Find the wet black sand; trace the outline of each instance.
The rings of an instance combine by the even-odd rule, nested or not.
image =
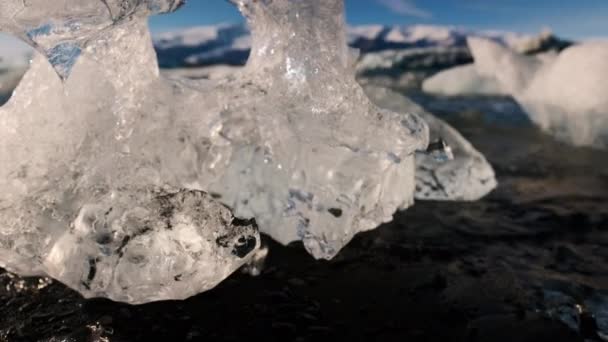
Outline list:
[[[514,111],[517,106],[504,99],[505,104],[489,116],[485,106],[494,107],[488,100],[476,100],[472,108],[483,108],[485,115],[464,104],[456,116],[449,108],[456,108],[450,100],[417,98],[453,124],[482,151],[495,166],[500,184],[499,188],[484,200],[473,203],[446,203],[420,202],[408,211],[397,214],[394,222],[359,236],[331,262],[313,261],[299,244],[283,247],[269,241],[271,251],[264,274],[255,278],[237,273],[215,289],[185,301],[131,306],[103,300],[84,300],[78,294],[55,282],[48,285],[37,279],[21,279],[0,270],[0,341],[215,341],[242,341],[262,339],[268,341],[320,341],[328,339],[355,341],[562,341],[601,340],[608,330],[608,152],[563,145],[521,122],[496,122],[501,110]]]

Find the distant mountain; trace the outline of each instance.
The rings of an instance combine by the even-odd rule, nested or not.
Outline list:
[[[368,25],[348,28],[348,40],[350,45],[361,50],[362,54],[356,69],[361,82],[371,82],[388,86],[404,88],[419,87],[425,78],[443,69],[472,62],[472,57],[466,43],[466,38],[472,36],[489,38],[522,53],[535,53],[550,50],[561,50],[572,43],[560,39],[547,32],[535,36],[503,32],[480,32],[451,27],[435,26],[396,26]],[[251,43],[249,31],[244,24],[226,24],[216,26],[196,27],[154,36],[154,44],[157,51],[160,66],[165,69],[221,65],[238,66],[245,64],[248,57]],[[7,98],[22,73],[27,67],[31,52],[27,48],[18,53],[0,49],[0,104]]]
[[[507,32],[480,32],[451,27],[421,25],[409,26],[394,26],[370,25],[348,28],[348,39],[351,46],[360,49],[363,54],[373,54],[385,51],[416,50],[419,56],[425,49],[432,53],[451,50],[448,55],[456,55],[454,62],[458,64],[470,62],[471,58],[466,45],[466,38],[472,36],[489,38],[523,53],[534,53],[551,49],[560,50],[570,45],[571,43],[557,38],[547,32],[537,36],[519,34]],[[220,64],[233,65],[241,65],[246,62],[249,52],[251,41],[248,30],[244,24],[236,24],[190,28],[186,30],[166,33],[156,36],[154,41],[161,67],[167,68],[205,66]]]
[[[249,31],[245,25],[220,25],[216,26],[195,27],[181,31],[165,33],[154,37],[154,43],[158,56],[161,68],[168,68],[194,66],[206,66],[219,64],[234,65],[241,65],[245,63],[248,57],[251,44]]]

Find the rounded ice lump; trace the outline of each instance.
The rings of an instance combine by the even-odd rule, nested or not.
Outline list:
[[[367,95],[377,104],[385,108],[397,111],[407,111],[419,113],[429,126],[431,142],[428,153],[416,153],[416,184],[415,199],[420,200],[453,201],[475,201],[485,196],[497,187],[494,169],[482,154],[456,130],[447,123],[427,112],[408,98],[391,90],[367,84],[364,88]]]

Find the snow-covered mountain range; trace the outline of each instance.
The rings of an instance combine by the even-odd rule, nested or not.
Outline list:
[[[489,38],[520,52],[531,53],[553,49],[560,50],[569,45],[569,42],[556,38],[547,32],[536,35],[527,35],[505,32],[475,31],[453,27],[420,25],[410,26],[394,26],[370,25],[349,27],[348,36],[350,45],[361,50],[363,54],[376,54],[388,51],[411,50],[416,48],[419,52],[430,48],[429,52],[464,50],[457,56],[456,64],[467,62],[470,57],[465,40],[470,36]],[[243,65],[247,58],[251,41],[247,27],[243,24],[225,24],[216,26],[197,27],[184,30],[160,34],[155,37],[155,43],[161,66],[166,68],[192,66],[203,66],[219,64],[236,65]]]
[[[569,42],[559,39],[547,32],[536,35],[526,35],[507,32],[493,32],[475,31],[454,27],[432,26],[396,26],[370,25],[348,28],[348,41],[351,46],[360,50],[362,54],[357,67],[363,83],[371,79],[375,83],[399,87],[419,87],[425,78],[441,70],[455,66],[472,62],[472,57],[466,43],[467,37],[482,37],[489,38],[522,53],[532,53],[554,49],[560,50],[569,45]],[[158,56],[160,66],[166,69],[223,65],[238,66],[244,64],[248,58],[251,41],[248,28],[243,24],[223,24],[221,25],[197,27],[159,34],[154,37],[154,43]],[[9,49],[4,49],[0,43],[0,104],[6,98],[27,66],[30,56],[31,50],[23,48],[16,52]]]
[[[224,25],[195,27],[179,31],[164,33],[154,37],[154,42],[159,58],[160,66],[166,68],[190,66],[205,66],[218,64],[237,65],[243,65],[248,57],[251,43],[250,35],[246,26],[241,24],[222,24]]]

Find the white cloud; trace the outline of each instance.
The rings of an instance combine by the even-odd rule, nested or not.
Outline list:
[[[413,0],[377,0],[378,3],[386,7],[392,11],[398,14],[406,16],[411,16],[421,18],[429,18],[433,16],[430,12],[420,8],[415,4]]]

